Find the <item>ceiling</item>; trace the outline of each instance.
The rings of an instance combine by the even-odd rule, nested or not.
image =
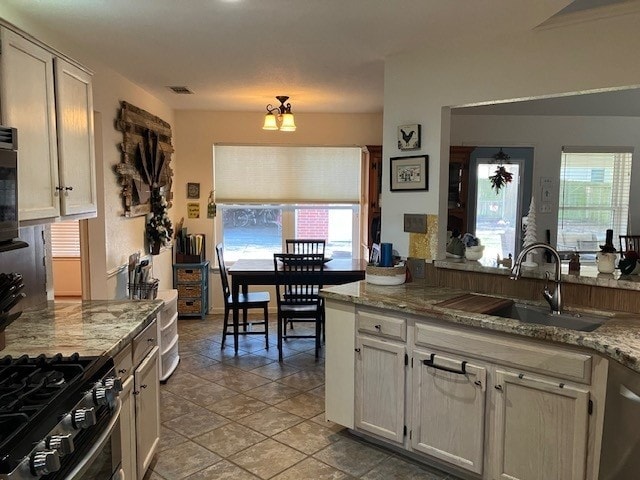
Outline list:
[[[575,10],[583,10],[622,0],[548,0],[544,1],[516,0],[170,0],[2,0],[3,7],[69,43],[78,44],[88,55],[130,79],[176,109],[204,109],[224,111],[260,111],[278,95],[289,95],[294,112],[382,112],[384,59],[392,54],[425,46],[436,48],[444,41],[452,41],[452,31],[457,39],[505,35],[534,28],[570,6]],[[176,95],[167,86],[187,86],[194,95]],[[489,25],[500,25],[499,29],[486,28]]]

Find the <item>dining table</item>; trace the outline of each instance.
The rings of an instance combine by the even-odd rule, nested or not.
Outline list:
[[[237,300],[240,292],[246,294],[250,285],[275,285],[276,279],[273,259],[246,259],[242,258],[237,261],[226,270],[231,276],[233,300]],[[363,259],[345,258],[334,258],[326,261],[322,275],[323,286],[336,285],[364,280],[367,261]],[[239,309],[233,308],[234,348],[237,355],[238,341]]]

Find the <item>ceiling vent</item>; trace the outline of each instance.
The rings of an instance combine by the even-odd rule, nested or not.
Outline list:
[[[187,95],[195,93],[188,88],[189,87],[183,86],[169,86],[168,88],[177,94],[180,94]]]

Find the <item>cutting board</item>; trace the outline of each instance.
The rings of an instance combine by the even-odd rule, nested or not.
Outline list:
[[[512,300],[479,295],[471,294],[466,294],[435,304],[435,306],[466,311],[466,312],[477,313],[490,314],[510,306],[514,303]]]

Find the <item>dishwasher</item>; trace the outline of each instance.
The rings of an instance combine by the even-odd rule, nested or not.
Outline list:
[[[640,478],[640,374],[614,361],[610,361],[605,406],[605,413],[599,476],[599,480],[634,480]]]

